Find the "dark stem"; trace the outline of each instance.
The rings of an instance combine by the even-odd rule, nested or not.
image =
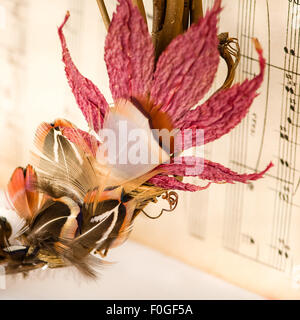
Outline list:
[[[170,42],[178,35],[183,32],[183,20],[184,4],[185,0],[167,0],[165,1],[154,1],[154,15],[159,21],[163,21],[162,26],[159,31],[153,32],[154,38],[155,50],[155,54],[157,60],[159,55],[163,52]],[[156,30],[159,26],[157,20],[154,24]],[[163,20],[161,17],[162,13],[165,12]],[[163,11],[161,7],[164,5],[165,10]],[[155,12],[156,8],[158,12]]]
[[[153,0],[153,13],[152,34],[152,39],[154,46],[156,59],[158,58],[157,49],[159,42],[161,31],[162,30],[165,17],[166,4],[166,0]]]
[[[189,25],[190,8],[190,4],[191,0],[184,0],[184,8],[183,12],[182,27],[183,31],[186,31],[188,29]]]
[[[195,23],[193,22],[198,22],[199,19],[203,17],[203,11],[202,0],[191,0],[190,3],[190,24]]]

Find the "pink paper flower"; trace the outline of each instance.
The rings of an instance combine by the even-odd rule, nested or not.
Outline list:
[[[146,25],[137,7],[133,6],[131,0],[119,0],[119,4],[111,22],[105,42],[105,60],[110,82],[110,89],[115,102],[125,99],[142,108],[144,112],[150,120],[153,128],[200,129],[204,130],[204,143],[212,142],[230,131],[245,117],[252,103],[263,80],[265,61],[262,55],[262,50],[257,40],[256,49],[259,56],[260,71],[258,75],[251,79],[215,94],[202,104],[191,110],[203,97],[212,85],[217,69],[219,61],[217,30],[218,16],[221,10],[221,0],[216,0],[212,9],[207,11],[205,17],[194,24],[183,34],[176,37],[161,55],[155,66],[154,59],[154,49],[151,38]],[[69,17],[68,13],[63,23],[58,30],[62,46],[63,60],[68,81],[78,104],[91,129],[98,131],[102,128],[105,116],[109,113],[108,104],[98,88],[89,80],[82,76],[74,64],[68,51],[63,33],[63,28]],[[176,159],[172,159],[171,163],[161,165],[165,173],[151,178],[148,182],[163,188],[193,191],[204,189],[198,186],[181,182],[173,176],[186,176],[186,170],[196,158],[185,157],[182,164],[176,163]],[[270,163],[263,172],[248,174],[239,174],[219,164],[204,159],[204,169],[201,174],[193,174],[201,179],[211,182],[246,182],[259,179],[274,164]],[[67,137],[72,141],[72,128],[65,131]],[[93,138],[87,133],[81,132],[86,141]],[[196,139],[192,139],[189,146],[196,146]]]

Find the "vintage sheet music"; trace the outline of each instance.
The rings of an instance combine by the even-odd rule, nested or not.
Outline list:
[[[151,220],[142,216],[138,218],[132,238],[231,282],[270,298],[300,298],[300,183],[299,138],[300,50],[300,0],[223,0],[224,9],[221,15],[220,32],[229,32],[230,36],[239,38],[242,56],[235,81],[251,78],[258,72],[258,61],[251,39],[256,36],[261,43],[267,63],[264,82],[246,119],[232,133],[206,146],[205,151],[207,157],[239,172],[251,172],[264,169],[271,160],[275,165],[266,175],[265,179],[246,185],[212,185],[208,190],[192,194],[180,193],[179,204],[175,212],[164,214],[159,220]],[[66,34],[73,57],[82,72],[99,86],[103,94],[112,102],[103,56],[104,39],[106,32],[94,1],[75,0],[53,1],[21,0],[0,0],[0,142],[1,186],[5,184],[15,166],[26,165],[35,128],[42,121],[50,121],[58,117],[65,117],[84,128],[84,122],[65,80],[56,28],[60,24],[67,9],[71,11],[71,19],[67,26]],[[225,66],[221,63],[217,82],[221,83],[224,78]],[[148,206],[147,213],[155,215],[161,208]],[[151,1],[145,0],[147,10],[151,18]],[[109,12],[115,7],[116,1],[109,1]],[[210,6],[213,0],[206,0],[204,6]]]
[[[223,1],[224,10],[221,15],[220,32],[229,31],[230,35],[239,39],[242,55],[237,74],[237,81],[253,77],[258,71],[257,56],[250,38],[257,37],[262,45],[267,63],[264,82],[246,119],[230,135],[226,136],[206,147],[207,156],[210,160],[219,162],[239,172],[252,172],[256,170],[263,170],[271,160],[275,165],[266,175],[265,179],[246,185],[241,184],[229,185],[213,185],[208,190],[188,195],[180,194],[180,207],[173,213],[165,213],[163,217],[156,221],[150,221],[145,218],[140,218],[134,231],[134,237],[139,240],[193,265],[269,298],[300,298],[299,280],[300,276],[300,151],[299,120],[300,67],[299,63],[300,25],[300,2],[291,0],[265,1],[246,0],[240,1]],[[157,213],[157,207],[152,211],[148,208],[149,213]]]

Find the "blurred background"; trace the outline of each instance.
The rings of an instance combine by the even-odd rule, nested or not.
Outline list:
[[[103,58],[103,49],[106,32],[100,16],[96,1],[60,0],[49,1],[39,0],[24,0],[18,1],[0,0],[0,64],[1,68],[0,91],[0,109],[1,133],[0,150],[1,173],[0,182],[2,186],[6,183],[14,167],[21,165],[26,165],[29,159],[29,151],[32,145],[35,130],[42,121],[50,122],[59,117],[66,118],[83,127],[85,123],[68,86],[64,73],[64,69],[61,59],[61,50],[56,28],[62,23],[67,9],[71,14],[71,18],[65,29],[68,42],[73,58],[83,74],[85,74],[100,87],[102,92],[110,103],[112,102],[108,84],[108,79]],[[108,9],[114,10],[116,1],[109,1]]]

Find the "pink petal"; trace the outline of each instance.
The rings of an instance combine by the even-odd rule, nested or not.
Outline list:
[[[66,44],[65,38],[63,32],[63,28],[69,17],[69,13],[68,11],[62,24],[58,29],[58,31],[62,47],[62,59],[65,65],[65,70],[68,81],[76,100],[78,105],[85,117],[87,121],[89,126],[97,132],[102,126],[105,115],[108,111],[109,107],[104,97],[96,86],[88,79],[81,75],[81,74],[76,67],[73,62]]]
[[[208,160],[201,161],[197,161],[197,158],[193,157],[183,157],[181,158],[175,158],[174,163],[168,164],[162,164],[159,168],[163,168],[166,173],[171,175],[188,176],[196,176],[204,180],[208,180],[212,182],[228,182],[226,183],[240,182],[245,183],[262,178],[265,173],[273,166],[272,161],[266,168],[266,169],[260,172],[249,174],[239,174],[227,168],[220,164],[212,162]]]
[[[153,75],[154,65],[154,49],[151,38],[144,20],[139,12],[138,8],[134,6],[130,0],[120,0],[116,12],[113,16],[105,43],[105,60],[110,81],[110,88],[115,101],[121,98],[129,100],[132,96],[136,98],[141,98],[147,95],[150,90]]]
[[[184,129],[191,128],[204,130],[204,139],[205,143],[211,142],[227,133],[237,125],[246,115],[254,99],[257,95],[256,91],[260,86],[263,80],[265,61],[262,55],[262,50],[257,40],[255,41],[256,49],[259,55],[260,73],[251,80],[246,80],[241,84],[237,84],[230,88],[217,93],[199,107],[186,113],[185,118],[177,122],[178,127]]]
[[[60,127],[60,129],[63,135],[69,140],[80,147],[83,151],[92,155],[96,158],[96,153],[98,148],[100,145],[100,143],[95,137],[84,131],[76,128],[66,127]]]
[[[203,187],[194,185],[193,184],[185,183],[178,181],[176,178],[163,175],[157,175],[148,180],[147,182],[152,184],[158,187],[160,187],[167,190],[177,190],[188,191],[193,192],[203,190],[209,187],[210,183]]]
[[[211,86],[218,66],[219,60],[217,30],[218,15],[220,11],[220,0],[216,0],[213,9],[207,12],[206,16],[193,25],[182,35],[177,36],[170,44],[160,57],[158,61],[154,77],[154,82],[151,91],[151,98],[155,106],[161,107],[161,110],[168,113],[174,121],[181,117],[193,106],[201,99]]]

